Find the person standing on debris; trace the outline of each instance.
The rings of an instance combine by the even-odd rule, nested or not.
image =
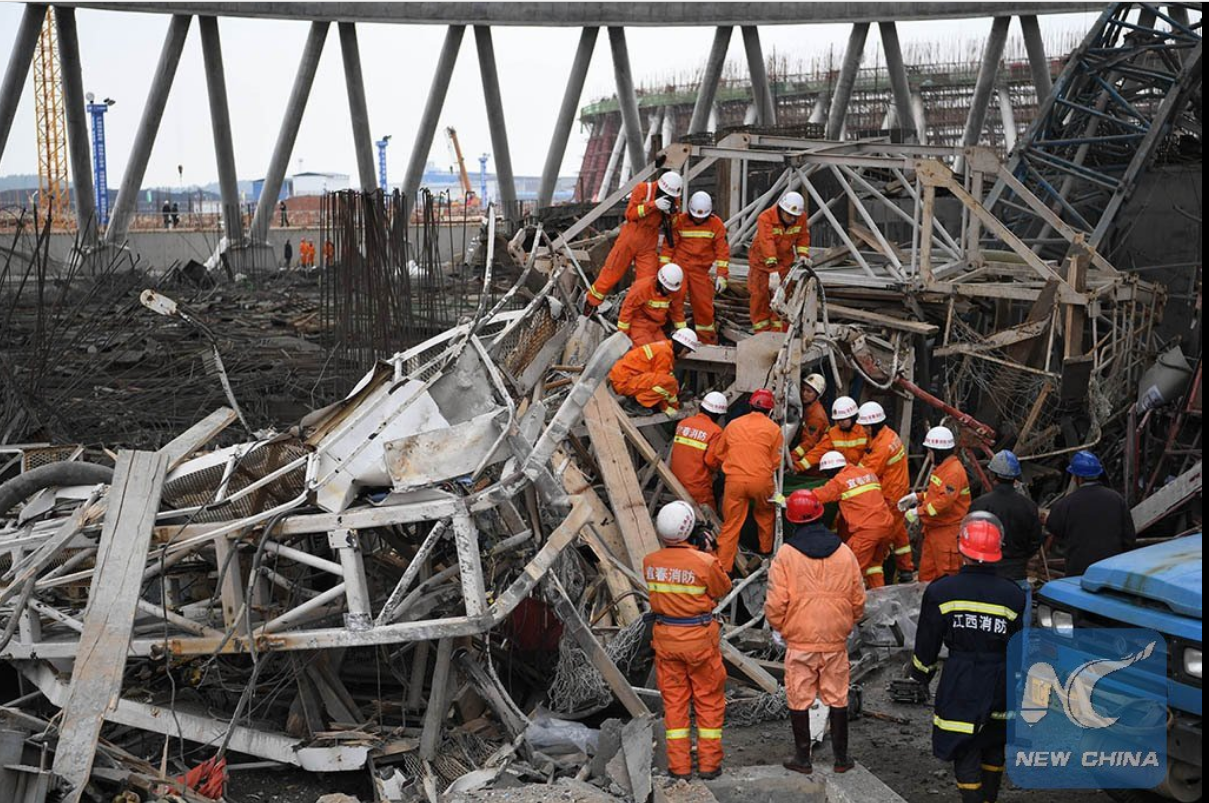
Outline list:
[[[717,512],[717,506],[713,487],[716,470],[709,463],[722,431],[718,422],[727,411],[728,403],[725,394],[715,391],[706,394],[701,404],[701,412],[679,422],[676,428],[669,460],[671,470],[696,502]]]
[[[643,570],[654,620],[652,644],[654,650],[657,682],[664,705],[664,718],[669,775],[679,780],[692,778],[690,718],[690,703],[697,722],[698,777],[710,779],[720,776],[723,757],[722,732],[724,722],[726,673],[720,649],[720,628],[711,611],[731,589],[731,582],[715,557],[686,543],[695,526],[695,515],[690,504],[676,500],[661,508],[656,520],[656,530],[663,548],[643,558]]]
[[[1012,580],[1023,588],[1028,589],[1027,571],[1028,563],[1044,542],[1037,504],[1016,489],[1022,473],[1019,460],[1011,450],[1002,450],[993,456],[987,467],[993,486],[990,491],[973,500],[970,512],[987,512],[996,516],[1004,526],[1003,558],[995,565],[999,576]]]
[[[177,202],[173,202],[171,206],[171,212],[172,228],[175,229],[179,228],[180,222],[179,205]]]
[[[161,208],[163,228],[167,229],[171,227],[171,222],[172,204],[167,200],[165,200]]]
[[[335,259],[335,249],[334,244],[331,239],[326,239],[323,246],[323,266],[326,267],[332,265]]]
[[[786,332],[785,323],[771,309],[770,276],[772,272],[778,273],[782,282],[786,279],[789,269],[797,259],[809,260],[810,235],[805,201],[802,195],[794,190],[783,194],[775,206],[761,213],[757,219],[757,230],[749,251],[749,272],[748,285],[750,293],[749,308],[752,326],[755,333],[766,331]]]
[[[718,541],[718,558],[727,574],[733,571],[741,530],[750,508],[754,510],[761,554],[771,553],[774,542],[776,476],[781,461],[783,437],[780,427],[770,419],[776,401],[770,390],[761,387],[752,393],[749,402],[752,411],[728,423],[717,442],[718,446],[713,455],[707,455],[707,465],[721,468],[726,478],[722,506],[723,525]]]
[[[285,201],[281,200],[279,204],[280,222],[280,226],[284,228],[290,226],[287,211],[287,206]]]
[[[1078,451],[1072,458],[1067,470],[1074,478],[1075,490],[1055,503],[1051,508],[1045,521],[1046,528],[1063,550],[1066,559],[1065,576],[1081,576],[1094,563],[1133,548],[1137,539],[1129,505],[1119,493],[1103,484],[1103,467],[1097,456],[1089,451]]]
[[[283,246],[283,267],[288,269],[292,266],[293,248],[291,241],[287,239]]]
[[[714,312],[714,295],[726,291],[729,279],[729,247],[725,224],[713,211],[712,197],[704,191],[698,191],[690,197],[687,213],[680,213],[674,216],[671,227],[674,241],[664,241],[660,258],[662,264],[674,263],[681,266],[686,273],[688,298],[691,304],[695,329],[701,342],[707,344],[718,344]],[[716,276],[711,278],[711,267]]]
[[[659,265],[659,237],[665,221],[670,222],[678,203],[683,184],[681,176],[672,170],[661,174],[657,181],[640,183],[632,190],[620,233],[594,283],[588,289],[584,314],[592,315],[615,285],[624,277],[631,264],[636,265],[636,278],[640,279],[656,275]]]
[[[893,522],[882,493],[882,486],[876,473],[866,466],[848,464],[843,454],[837,451],[830,451],[822,457],[819,468],[829,480],[815,491],[817,499],[824,504],[835,503],[839,504],[840,530],[858,560],[866,586],[873,588],[884,586],[884,570],[882,564],[890,539]]]
[[[850,670],[846,641],[853,628],[864,613],[865,592],[858,560],[851,550],[819,521],[824,513],[823,504],[811,489],[792,492],[786,503],[786,518],[796,526],[794,534],[783,543],[770,567],[764,614],[775,635],[785,646],[785,685],[795,749],[794,757],[782,764],[788,769],[805,774],[812,773],[811,749],[812,745],[809,710],[818,697],[829,709],[835,772],[842,773],[856,766],[848,752],[848,701]]]
[[[801,388],[802,416],[799,443],[791,455],[791,461],[798,462],[807,455],[823,437],[829,426],[827,414],[820,400],[826,389],[826,379],[821,375],[813,372],[803,379]]]
[[[665,327],[670,319],[676,330],[684,329],[686,325],[684,309],[685,292],[683,286],[684,274],[680,266],[673,263],[659,267],[656,276],[636,280],[627,292],[618,319],[618,329],[629,336],[635,347],[666,339]]]
[[[886,413],[881,404],[875,401],[869,401],[859,407],[858,424],[866,429],[870,440],[861,464],[874,472],[879,479],[883,496],[892,520],[889,549],[893,551],[899,582],[910,582],[913,578],[915,568],[904,515],[897,507],[897,501],[911,489],[907,455],[905,447],[897,433],[886,424]]]
[[[962,565],[958,574],[940,579],[928,586],[923,596],[914,651],[908,670],[908,681],[927,686],[936,672],[942,643],[949,651],[936,693],[932,735],[933,754],[943,761],[952,761],[962,803],[995,803],[1004,772],[1007,707],[1007,652],[1009,639],[1023,627],[1026,599],[1025,591],[1008,579],[998,576],[995,564],[1002,558],[1003,524],[992,514],[978,511],[965,518],[959,526],[958,544]]]
[[[799,458],[795,449],[793,466],[797,472],[804,472],[817,467],[823,455],[830,451],[839,451],[848,463],[853,464],[859,463],[863,458],[869,442],[867,432],[858,422],[859,408],[855,400],[848,396],[840,396],[832,404],[832,425],[813,446]]]
[[[679,410],[679,385],[673,373],[675,360],[685,353],[695,351],[698,345],[695,333],[687,328],[676,331],[671,341],[662,340],[633,348],[614,365],[608,377],[614,391],[623,396],[630,397],[623,406],[629,413],[648,414],[656,407],[669,416],[674,416]]]
[[[970,491],[967,473],[956,453],[956,443],[952,431],[940,425],[929,430],[924,441],[934,467],[929,477],[926,489],[919,494],[911,492],[898,499],[897,508],[904,512],[908,522],[921,521],[923,532],[919,570],[919,579],[927,583],[942,576],[956,574],[962,568],[958,547],[960,526],[970,507]]]

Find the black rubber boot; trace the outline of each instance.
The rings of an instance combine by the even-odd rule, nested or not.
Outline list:
[[[855,768],[855,763],[848,754],[849,736],[848,726],[849,722],[847,708],[834,707],[830,709],[829,718],[834,759],[833,771],[837,773],[843,773]]]
[[[984,803],[997,803],[1004,770],[1002,766],[992,770],[987,768],[988,765],[982,765],[982,790]]]
[[[983,790],[979,785],[974,788],[969,788],[959,787],[959,791],[961,796],[961,803],[984,803]]]
[[[783,762],[783,766],[787,769],[804,774],[811,774],[813,770],[811,759],[811,747],[812,743],[810,728],[809,711],[800,711],[790,710],[790,718],[794,740],[795,752],[794,758]]]

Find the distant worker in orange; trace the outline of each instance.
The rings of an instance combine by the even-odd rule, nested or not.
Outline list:
[[[708,507],[717,512],[717,506],[713,486],[717,467],[708,465],[711,453],[716,452],[717,442],[722,432],[718,422],[727,411],[728,403],[725,394],[715,391],[706,394],[701,404],[701,411],[695,415],[680,421],[676,428],[669,461],[672,472],[699,505]]]
[[[840,396],[833,401],[831,418],[833,424],[804,456],[798,457],[795,451],[793,467],[799,472],[804,472],[817,467],[823,455],[830,450],[839,451],[848,463],[853,464],[859,463],[864,456],[869,442],[867,432],[858,422],[859,408],[855,400],[848,396]]]
[[[893,521],[889,548],[894,552],[898,582],[911,582],[915,570],[910,542],[903,513],[897,509],[897,501],[910,490],[910,479],[906,449],[897,433],[886,424],[886,414],[882,405],[875,401],[869,401],[859,407],[858,424],[865,428],[870,439],[867,450],[860,464],[875,472],[882,484],[882,493]]]
[[[728,423],[718,441],[718,448],[709,462],[720,467],[726,477],[722,507],[723,525],[718,540],[718,559],[727,573],[733,571],[741,529],[747,517],[749,508],[754,510],[761,554],[771,553],[774,542],[776,473],[780,465],[783,445],[783,435],[780,428],[770,417],[776,401],[770,390],[762,388],[753,392],[748,403],[753,411]]]
[[[809,260],[810,235],[805,201],[802,195],[794,190],[783,194],[775,206],[761,213],[757,219],[757,230],[749,251],[749,275],[748,282],[750,294],[749,310],[753,329],[756,333],[767,331],[781,332],[786,331],[785,323],[771,310],[770,275],[775,271],[784,282],[791,266],[798,259]]]
[[[335,249],[334,244],[330,238],[324,241],[323,252],[324,266],[329,266],[334,263],[335,255]]]
[[[849,464],[841,452],[831,451],[823,456],[819,467],[829,480],[814,492],[822,504],[838,503],[842,526],[840,531],[859,562],[866,586],[873,588],[884,586],[884,570],[882,564],[893,526],[893,520],[886,505],[877,475],[871,469],[858,465]]]
[[[679,213],[672,220],[673,243],[664,242],[660,258],[661,263],[679,264],[685,271],[688,287],[688,298],[691,304],[695,329],[701,342],[714,345],[718,342],[714,313],[714,295],[725,291],[728,285],[730,252],[725,224],[713,211],[712,197],[706,192],[698,191],[690,197],[687,213]],[[711,277],[711,268],[716,275]]]
[[[713,608],[732,588],[731,582],[713,555],[686,543],[695,526],[695,513],[688,503],[677,500],[660,509],[655,527],[663,548],[644,557],[643,570],[654,620],[652,644],[654,650],[657,682],[663,702],[668,769],[673,778],[687,780],[692,776],[690,706],[696,719],[698,774],[703,780],[719,777],[723,758],[722,735],[725,713],[725,686],[727,674],[720,650],[720,628],[712,614]]]
[[[683,286],[684,274],[680,266],[673,263],[659,267],[656,276],[642,278],[635,281],[626,294],[618,319],[618,329],[630,337],[635,347],[667,338],[665,328],[670,319],[676,331],[686,327],[684,304],[685,291]]]
[[[829,426],[829,420],[820,398],[826,390],[826,380],[821,374],[813,373],[806,376],[803,380],[801,389],[802,415],[799,444],[791,454],[791,461],[799,462],[813,449],[824,436]]]
[[[811,489],[793,491],[786,503],[786,518],[797,527],[779,550],[771,565],[765,605],[766,620],[785,647],[785,685],[795,748],[794,758],[782,763],[785,768],[808,775],[812,772],[811,750],[812,744],[809,710],[818,697],[829,709],[835,773],[844,773],[855,766],[848,752],[848,700],[850,669],[846,641],[857,621],[863,616],[866,596],[858,562],[852,551],[819,521],[825,512],[822,504]]]
[[[970,509],[971,499],[967,472],[956,454],[956,442],[951,429],[941,426],[930,429],[924,440],[924,447],[929,451],[934,467],[929,477],[927,486],[922,493],[906,493],[896,504],[910,522],[921,521],[923,530],[919,576],[920,581],[929,582],[943,576],[959,573],[962,563],[958,547],[961,522]]]
[[[669,223],[676,210],[683,184],[681,176],[673,171],[666,171],[656,181],[640,183],[632,190],[620,233],[594,283],[589,287],[584,315],[592,315],[615,285],[623,278],[632,263],[636,265],[636,278],[654,277],[659,265],[659,239],[665,218]]]
[[[695,351],[698,345],[695,333],[688,328],[675,332],[671,341],[663,340],[633,348],[616,363],[609,373],[609,380],[615,392],[620,395],[630,397],[623,406],[628,412],[638,414],[651,412],[650,408],[656,408],[672,417],[679,411],[679,385],[673,373],[675,359],[687,352]]]

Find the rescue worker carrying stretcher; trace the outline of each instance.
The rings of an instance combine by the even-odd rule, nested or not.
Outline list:
[[[637,414],[649,413],[651,408],[656,408],[672,417],[679,411],[679,385],[673,373],[676,358],[697,348],[696,334],[688,329],[681,329],[674,334],[671,341],[662,340],[634,348],[621,358],[610,371],[608,377],[614,391],[623,396],[630,397],[622,406],[629,412]]]
[[[858,465],[849,464],[839,451],[831,451],[822,456],[819,468],[829,480],[815,491],[816,498],[823,504],[838,502],[841,533],[857,558],[867,587],[875,588],[884,586],[884,570],[882,565],[893,525],[893,521],[883,496],[879,479],[871,469]]]
[[[754,332],[758,334],[764,331],[786,332],[785,323],[771,308],[770,275],[778,272],[780,280],[784,282],[791,267],[796,260],[809,261],[810,236],[805,200],[797,191],[788,191],[782,195],[775,206],[761,213],[757,219],[757,230],[749,250],[749,269],[748,286],[750,293],[749,311]]]
[[[652,642],[657,681],[664,707],[664,718],[669,775],[678,779],[690,779],[692,772],[690,718],[690,702],[696,720],[698,773],[704,780],[719,776],[723,759],[722,734],[725,712],[725,685],[727,676],[720,649],[720,628],[711,611],[731,589],[731,582],[714,556],[687,543],[696,522],[692,507],[684,501],[675,501],[661,508],[656,520],[656,532],[664,548],[645,556],[642,565],[654,621]]]
[[[799,443],[792,453],[791,458],[795,463],[806,456],[824,436],[829,426],[827,414],[820,400],[826,389],[826,379],[821,375],[813,372],[803,379],[801,389],[802,415]]]
[[[923,530],[918,579],[926,583],[945,575],[955,574],[960,570],[961,564],[958,548],[958,537],[961,523],[970,508],[971,498],[967,473],[956,453],[956,443],[952,431],[940,425],[929,430],[925,437],[924,446],[929,451],[934,467],[929,477],[927,486],[922,493],[908,493],[898,500],[897,507],[904,512],[908,522],[921,521]]]
[[[1023,628],[1026,592],[1010,580],[998,576],[995,565],[1002,557],[1003,526],[992,513],[972,513],[959,524],[958,548],[963,560],[958,574],[942,578],[926,587],[922,602],[914,651],[908,671],[910,680],[927,685],[935,673],[942,644],[949,649],[936,694],[932,736],[933,754],[943,761],[952,761],[962,803],[996,803],[1003,774],[1007,723],[1007,651],[1010,638]]]
[[[677,264],[684,270],[687,281],[688,298],[692,308],[694,328],[703,344],[718,344],[714,313],[714,295],[726,291],[729,278],[729,247],[725,224],[713,211],[712,197],[704,191],[697,191],[689,198],[688,211],[675,215],[671,227],[673,242],[664,241],[659,261],[664,264]],[[716,276],[711,278],[711,267]]]
[[[866,429],[870,441],[860,464],[870,469],[877,475],[882,486],[882,493],[893,521],[889,547],[893,550],[899,582],[909,582],[913,579],[914,565],[911,546],[903,512],[898,510],[897,501],[911,489],[907,455],[905,447],[897,433],[885,424],[886,414],[882,405],[875,401],[868,401],[859,408],[858,424]],[[885,558],[879,556],[879,563]]]
[[[797,472],[804,472],[817,467],[823,455],[830,451],[839,451],[849,464],[857,464],[863,459],[869,440],[866,431],[858,422],[859,409],[855,400],[848,396],[839,396],[832,404],[832,425],[815,444],[815,445],[800,456],[795,449],[793,466]]]
[[[668,264],[660,267],[656,276],[636,280],[627,292],[618,319],[618,329],[629,336],[634,346],[640,346],[667,338],[665,328],[670,318],[675,330],[686,328],[684,306],[683,271],[677,264]]]
[[[702,401],[700,412],[679,422],[676,428],[669,460],[670,469],[697,503],[718,512],[713,485],[718,465],[710,466],[710,461],[717,449],[717,442],[723,431],[718,422],[727,411],[728,403],[725,395],[716,391],[706,394]]]

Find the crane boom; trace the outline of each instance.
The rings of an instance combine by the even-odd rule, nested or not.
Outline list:
[[[453,147],[459,171],[461,184],[465,199],[474,194],[468,172],[455,128],[451,126],[446,128],[446,133]]]
[[[68,162],[64,107],[60,78],[57,35],[54,18],[54,7],[47,7],[47,13],[34,55],[33,73],[38,160],[39,189],[38,206],[44,215],[49,215],[52,225],[63,226],[67,224],[70,213],[69,183],[67,178]]]

